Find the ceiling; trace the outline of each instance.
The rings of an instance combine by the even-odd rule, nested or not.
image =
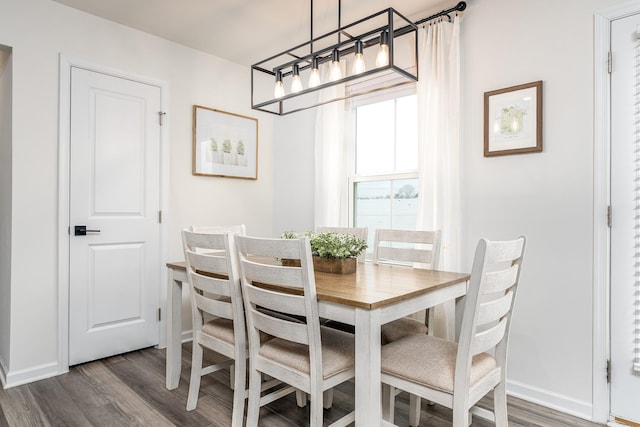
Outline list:
[[[310,0],[101,0],[52,0],[80,10],[229,60],[239,64],[250,65],[268,57],[310,40]],[[413,22],[442,10],[455,6],[456,0],[346,0],[341,2],[341,24],[345,25],[391,6]],[[313,5],[313,27],[315,37],[336,29],[338,25],[338,0],[316,0]]]

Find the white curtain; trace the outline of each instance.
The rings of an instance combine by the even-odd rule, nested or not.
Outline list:
[[[345,121],[345,101],[336,101],[317,107],[315,129],[315,214],[314,218],[315,226],[346,226],[347,184],[344,179],[346,175],[345,170],[346,150],[344,125]],[[344,96],[345,84],[325,88],[319,95],[320,102],[326,100]],[[322,81],[327,81],[329,73],[328,65],[320,69]],[[343,61],[343,73],[347,70]]]
[[[460,18],[456,16],[451,23],[444,19],[420,29],[418,34],[419,48],[419,79],[417,85],[419,128],[419,190],[418,229],[441,230],[442,242],[439,269],[450,271],[460,271],[460,237],[459,138],[460,36]],[[452,338],[455,331],[455,323],[446,322],[448,311],[454,309],[453,303],[436,307],[434,331],[435,336]]]

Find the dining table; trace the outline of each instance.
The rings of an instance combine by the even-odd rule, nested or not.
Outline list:
[[[355,332],[355,422],[357,426],[394,425],[382,419],[381,394],[381,325],[424,309],[443,304],[448,305],[446,319],[449,336],[443,337],[451,340],[455,339],[455,300],[466,294],[470,274],[416,268],[389,264],[366,262],[358,264],[355,274],[339,274],[315,272],[319,316],[354,326]],[[166,387],[173,390],[178,386],[181,372],[182,330],[182,285],[188,283],[185,262],[170,262],[166,264],[168,269],[167,316]]]

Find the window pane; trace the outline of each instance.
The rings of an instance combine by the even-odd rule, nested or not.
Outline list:
[[[418,154],[417,99],[416,94],[397,99],[396,124],[396,166],[395,171],[402,171],[417,170],[418,166],[417,152]]]
[[[391,100],[362,106],[357,108],[356,125],[356,174],[364,174],[379,173],[392,171],[394,167],[394,131],[395,127],[394,120],[394,100]]]
[[[403,180],[392,180],[394,197],[392,209],[391,224],[392,229],[415,230],[417,225],[416,221],[417,217],[418,203],[418,179],[407,179]]]
[[[368,240],[370,247],[366,252],[373,253],[372,245],[376,228],[405,229],[409,230],[416,229],[416,223],[418,204],[417,179],[385,180],[358,182],[354,183],[354,227],[368,227],[369,235]]]

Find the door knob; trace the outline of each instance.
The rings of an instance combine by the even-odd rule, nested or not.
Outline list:
[[[95,230],[87,229],[87,225],[77,225],[75,226],[74,227],[74,235],[77,236],[83,236],[87,234],[87,232],[96,233],[100,233],[101,230]]]

